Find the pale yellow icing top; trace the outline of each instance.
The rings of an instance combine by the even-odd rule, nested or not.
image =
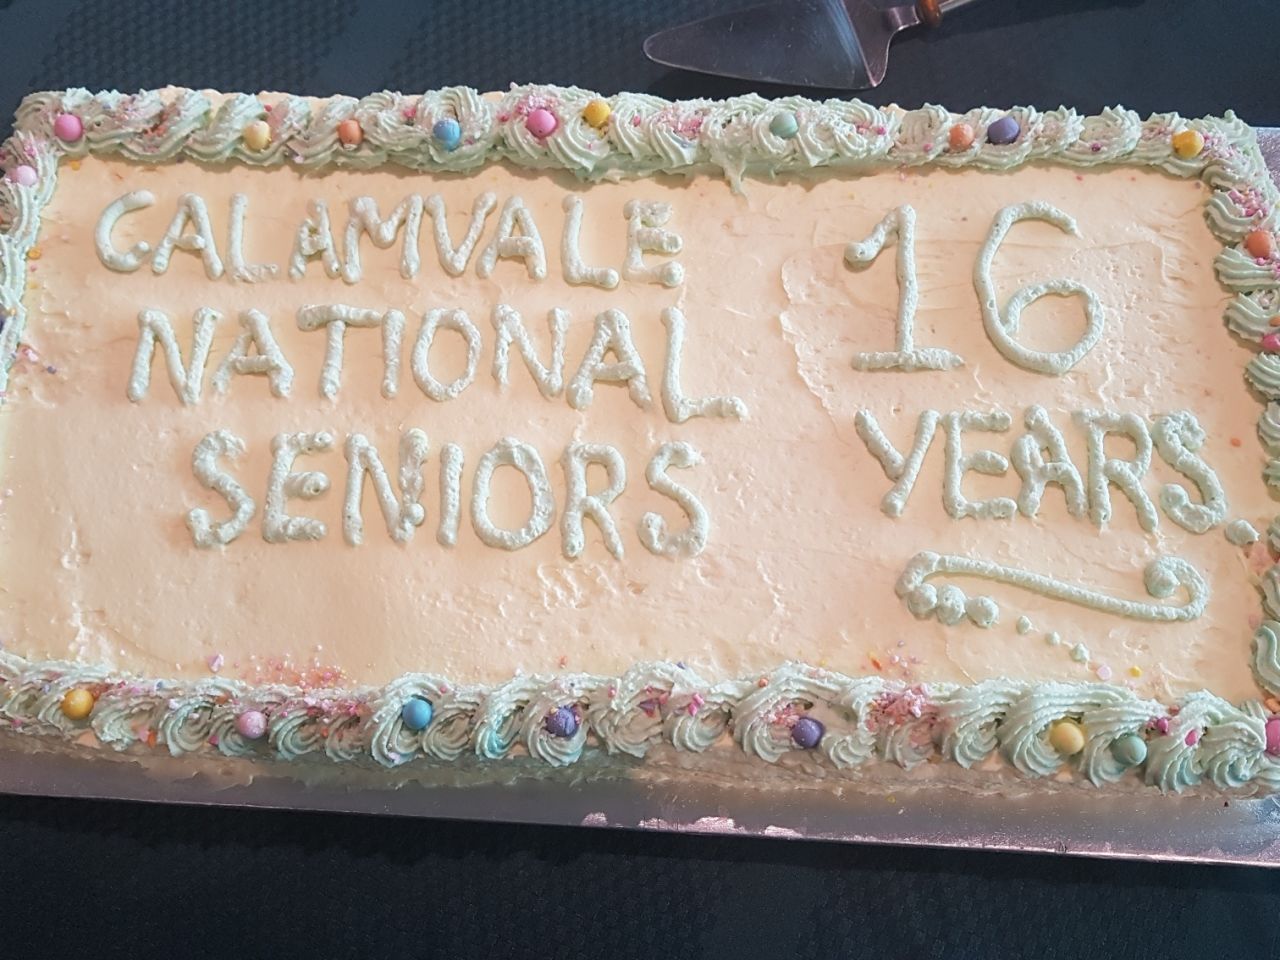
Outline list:
[[[1129,501],[1112,486],[1114,515],[1106,531],[1067,513],[1060,488],[1049,486],[1037,518],[953,520],[943,509],[944,437],[939,429],[901,518],[886,517],[879,500],[892,485],[853,427],[864,408],[905,453],[921,411],[1008,411],[1014,424],[1007,434],[965,433],[966,454],[986,446],[1008,456],[1030,405],[1044,405],[1084,476],[1085,434],[1071,416],[1082,409],[1152,416],[1190,409],[1208,434],[1201,454],[1224,484],[1229,513],[1264,530],[1274,509],[1259,478],[1264,459],[1252,427],[1258,408],[1239,374],[1249,355],[1221,330],[1226,295],[1212,275],[1219,244],[1203,224],[1204,185],[1147,171],[886,172],[853,180],[813,173],[802,182],[746,180],[744,196],[713,176],[584,185],[565,175],[491,165],[464,177],[379,171],[221,170],[87,158],[62,168],[29,269],[27,334],[5,405],[0,567],[5,647],[29,659],[68,659],[151,676],[205,677],[219,655],[222,675],[260,679],[319,663],[363,684],[425,669],[463,683],[500,681],[520,672],[620,673],[639,660],[683,660],[707,676],[748,676],[794,658],[845,673],[961,683],[989,678],[1094,680],[1103,667],[1144,695],[1166,698],[1203,688],[1235,702],[1257,695],[1247,658],[1258,594],[1222,529],[1190,535],[1160,510],[1158,530],[1144,534]],[[1188,623],[1134,622],[996,584],[955,581],[998,600],[1002,617],[992,629],[915,619],[893,589],[908,560],[923,550],[983,559],[1143,602],[1142,568],[1158,556],[1182,556],[1210,583],[1206,612]],[[1069,276],[1093,288],[1107,314],[1102,341],[1064,378],[1023,371],[1003,358],[984,333],[971,271],[999,208],[1045,200],[1077,220],[1080,238],[1035,221],[1014,225],[992,269],[1002,300],[1026,283]],[[360,241],[364,278],[350,286],[312,261],[302,282],[286,276],[294,235],[311,199],[326,199],[340,249],[349,199],[372,195],[384,216],[409,193],[441,195],[456,244],[482,191],[494,191],[498,205],[462,278],[444,274],[424,217],[419,276],[402,278],[399,251]],[[615,307],[629,318],[654,401],[641,410],[621,386],[597,382],[589,409],[542,397],[513,346],[508,389],[494,381],[491,312],[500,303],[519,310],[544,362],[549,355],[548,310],[569,311],[565,380],[578,369],[598,312]],[[120,219],[114,244],[159,243],[182,193],[204,197],[224,262],[230,195],[247,194],[246,256],[281,265],[281,277],[257,284],[208,279],[198,254],[176,251],[166,274],[110,272],[94,254],[93,227],[110,200],[145,188],[157,203]],[[552,481],[557,523],[532,545],[511,553],[482,545],[469,520],[472,479],[481,454],[507,435],[536,447]],[[892,249],[863,271],[845,265],[844,245],[866,237],[889,209],[908,202],[917,211],[918,347],[948,347],[966,362],[952,371],[878,372],[853,370],[854,353],[892,349],[897,295]],[[587,265],[623,266],[627,201],[669,202],[685,281],[675,289],[623,279],[614,291],[565,284],[561,266],[562,199],[570,191],[584,198],[582,252]],[[342,540],[346,435],[365,433],[395,480],[400,432],[415,426],[429,436],[424,523],[407,544],[392,543],[369,484],[363,498],[364,544]],[[627,487],[613,506],[625,555],[615,560],[589,520],[583,556],[566,560],[559,522],[566,492],[561,453],[572,440],[613,444],[626,460]],[[289,512],[326,523],[321,542],[266,543],[261,514],[275,433],[323,430],[335,434],[335,447],[296,466],[326,472],[333,487],[317,501],[290,500]],[[220,310],[201,402],[182,406],[156,353],[148,395],[135,404],[125,397],[142,307],[166,312],[187,357],[196,308]],[[224,548],[196,550],[183,518],[195,506],[224,519],[228,506],[192,477],[191,452],[205,433],[225,428],[245,440],[249,453],[229,468],[259,505],[246,533]],[[643,514],[658,510],[678,530],[687,519],[644,480],[647,462],[665,441],[692,443],[705,462],[669,475],[695,492],[712,521],[707,549],[693,559],[652,556],[636,534]],[[326,333],[297,329],[297,308],[327,302],[406,313],[399,396],[381,397],[382,345],[378,330],[349,329],[339,392],[332,402],[319,394]],[[476,380],[453,401],[428,400],[409,374],[409,356],[425,311],[462,308],[483,338]],[[223,397],[208,382],[239,331],[235,315],[251,307],[264,312],[295,374],[291,397],[272,397],[265,377],[237,376]],[[676,306],[688,317],[682,377],[688,395],[733,394],[750,417],[668,422],[659,399],[666,345],[661,309]],[[521,196],[544,240],[548,278],[531,281],[522,261],[500,260],[487,280],[475,265],[511,195]],[[1067,347],[1084,327],[1079,299],[1045,298],[1026,309],[1021,342],[1044,349]],[[441,446],[449,441],[464,451],[461,523],[456,547],[439,545]],[[528,516],[528,493],[513,469],[494,475],[493,521],[515,528]],[[430,356],[441,381],[463,369],[461,338],[442,331]],[[1003,477],[964,476],[967,497],[1018,496],[1013,470]],[[1156,503],[1163,483],[1189,481],[1156,457],[1143,486]],[[1109,456],[1133,453],[1113,437]]]

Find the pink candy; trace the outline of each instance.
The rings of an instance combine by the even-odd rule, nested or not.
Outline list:
[[[534,136],[540,139],[550,136],[558,127],[558,121],[555,115],[548,109],[540,107],[530,111],[525,120],[526,129]]]
[[[247,740],[259,740],[265,735],[267,728],[267,718],[261,711],[249,710],[238,715],[235,722],[237,732]]]
[[[82,121],[76,115],[68,113],[61,113],[54,119],[53,132],[58,139],[70,143],[78,142],[83,135],[84,130]]]
[[[1280,352],[1280,332],[1269,332],[1261,338],[1261,346],[1266,352],[1273,353]]]
[[[38,182],[38,174],[36,170],[29,165],[23,164],[16,167],[11,171],[10,176],[12,180],[20,185],[27,187],[34,187]]]

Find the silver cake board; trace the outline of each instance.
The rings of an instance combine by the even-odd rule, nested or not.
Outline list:
[[[74,754],[32,752],[30,740],[24,749],[0,750],[0,792],[31,795],[394,815],[936,847],[956,847],[1135,859],[1280,866],[1280,797],[1237,798],[1216,791],[1170,797],[1153,790],[1035,790],[997,800],[952,787],[932,786],[901,790],[754,789],[667,779],[650,782],[625,773],[585,780],[572,770],[564,778],[520,779],[508,784],[430,786],[409,782],[396,788],[356,787],[336,781],[307,783],[266,772],[247,779],[234,765],[194,763],[183,777],[155,776],[124,758],[89,758]],[[1280,182],[1280,127],[1258,131],[1272,175]]]

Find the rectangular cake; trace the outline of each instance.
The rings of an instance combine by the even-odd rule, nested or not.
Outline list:
[[[1274,232],[1276,195],[1250,128],[1232,115],[1196,120],[1128,111],[881,109],[853,100],[668,101],[534,85],[485,96],[464,88],[324,99],[169,89],[129,95],[72,90],[28,96],[0,156],[1,477],[0,482],[0,746],[141,762],[200,762],[391,783],[592,772],[765,783],[1033,785],[1270,791],[1280,780],[1280,581],[1275,496],[1280,474],[1280,268]]]

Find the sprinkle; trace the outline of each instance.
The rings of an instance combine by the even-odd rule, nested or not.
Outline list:
[[[1275,697],[1269,697],[1264,700],[1264,705],[1268,711],[1274,714],[1280,714],[1280,700]]]
[[[1142,669],[1136,665],[1128,667],[1128,673],[1135,678],[1141,677],[1143,673]]]
[[[41,248],[37,246],[33,246],[28,251],[26,256],[29,261],[38,261],[42,256]]]
[[[705,698],[700,694],[695,692],[692,696],[687,709],[690,716],[696,716],[700,709],[705,703]]]
[[[1184,739],[1184,743],[1188,746],[1195,746],[1198,742],[1200,738],[1200,732],[1194,728],[1189,730]]]
[[[1229,442],[1232,447],[1238,448],[1242,446],[1243,442],[1241,438],[1237,437],[1231,437]],[[1273,319],[1280,319],[1280,317],[1276,317],[1278,318]]]
[[[769,681],[766,677],[761,677],[757,682],[757,686],[762,689],[768,686]]]
[[[1110,680],[1113,675],[1112,669],[1107,664],[1100,664],[1095,671],[1099,679],[1105,682]]]
[[[209,656],[207,659],[207,664],[211,672],[216,673],[220,671],[225,662],[224,656],[220,653]]]
[[[1165,717],[1156,719],[1155,726],[1160,734],[1165,735],[1169,734],[1170,724],[1169,718]]]

